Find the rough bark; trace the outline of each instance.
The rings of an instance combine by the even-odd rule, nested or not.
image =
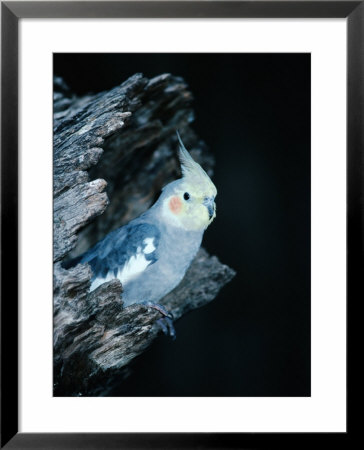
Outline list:
[[[138,73],[109,91],[80,98],[73,95],[61,79],[55,78],[54,103],[54,394],[64,396],[87,395],[106,395],[116,381],[129,374],[128,363],[148,347],[160,332],[156,323],[159,313],[140,304],[123,307],[121,282],[113,279],[89,294],[91,271],[88,265],[82,264],[67,270],[63,268],[62,262],[83,252],[112,230],[126,223],[147,209],[156,199],[161,187],[179,176],[177,159],[175,129],[179,130],[192,155],[211,174],[214,159],[189,126],[194,117],[191,107],[192,96],[182,79],[165,73],[150,80]],[[210,302],[218,292],[234,275],[234,271],[201,248],[181,284],[160,302],[178,318],[190,310]]]

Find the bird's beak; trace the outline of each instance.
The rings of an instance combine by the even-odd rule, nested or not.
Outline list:
[[[215,206],[214,199],[213,197],[209,197],[204,199],[203,203],[206,207],[208,211],[209,216],[209,220],[211,220],[213,217],[215,213]]]

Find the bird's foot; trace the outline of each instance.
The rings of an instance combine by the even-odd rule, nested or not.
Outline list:
[[[157,322],[158,325],[165,335],[170,336],[174,341],[176,338],[176,333],[173,325],[173,321],[168,317],[165,317],[158,319]]]
[[[173,318],[174,320],[173,314],[168,311],[161,305],[156,303],[150,302],[143,302],[142,304],[146,306],[154,309],[158,311],[163,317],[157,320],[157,323],[159,327],[163,332],[166,335],[172,337],[173,341],[176,337],[176,333],[173,324]]]
[[[174,319],[173,314],[166,310],[162,305],[147,301],[149,302],[142,302],[142,304],[146,306],[154,309],[161,313],[164,316],[162,317],[168,318],[172,320]]]

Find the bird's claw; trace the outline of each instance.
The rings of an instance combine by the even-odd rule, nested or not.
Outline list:
[[[176,333],[173,325],[173,321],[168,317],[164,317],[157,320],[157,323],[165,335],[170,336],[174,341],[176,338]]]
[[[142,304],[150,308],[152,308],[158,311],[163,317],[157,320],[157,323],[159,327],[163,332],[166,335],[172,337],[173,341],[176,337],[176,333],[173,324],[174,317],[172,313],[168,311],[161,305],[156,303],[148,302],[143,302]]]

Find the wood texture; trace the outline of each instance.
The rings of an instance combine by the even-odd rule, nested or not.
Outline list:
[[[123,308],[121,283],[114,279],[89,294],[91,271],[89,266],[80,264],[67,270],[67,260],[83,252],[112,230],[128,222],[150,207],[164,185],[180,176],[176,154],[177,144],[175,130],[179,130],[192,155],[211,175],[214,159],[189,126],[193,119],[191,105],[192,95],[182,78],[164,74],[151,79],[136,74],[118,86],[108,91],[79,98],[74,95],[61,79],[55,78],[54,101],[54,394],[58,396],[106,395],[115,383],[130,373],[128,364],[148,347],[160,331],[156,321],[161,315],[157,312],[139,303]],[[189,311],[213,300],[219,291],[234,275],[234,271],[201,248],[185,277],[177,288],[160,301],[177,319]]]

